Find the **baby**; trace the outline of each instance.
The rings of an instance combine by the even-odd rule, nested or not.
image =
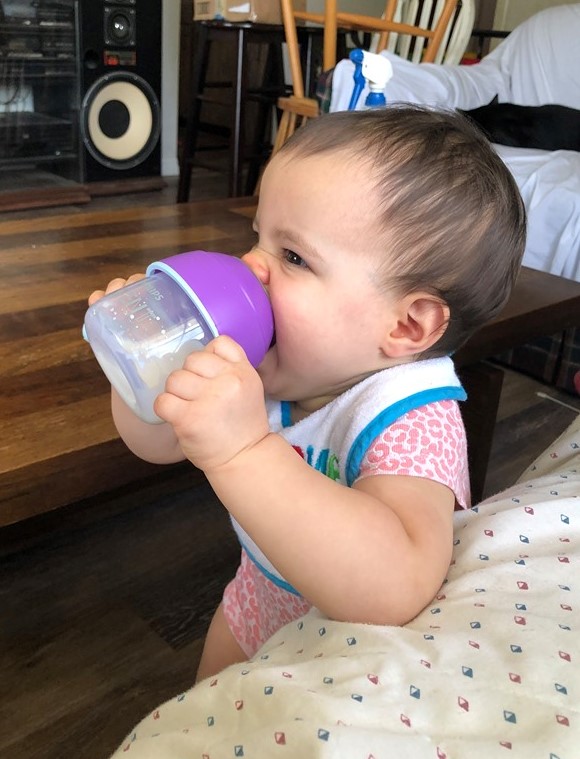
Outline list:
[[[187,358],[182,369],[171,374],[154,408],[165,424],[148,425],[136,418],[113,391],[112,412],[120,435],[139,457],[162,464],[187,459],[201,469],[229,514],[243,546],[240,566],[211,622],[199,667],[198,680],[251,656],[276,630],[314,606],[333,620],[400,626],[413,618],[432,600],[445,577],[451,559],[453,510],[470,505],[465,433],[457,403],[466,398],[449,357],[477,329],[501,311],[516,279],[525,243],[525,210],[512,176],[485,139],[459,114],[403,105],[380,110],[338,113],[311,120],[275,155],[264,172],[255,222],[257,243],[243,259],[269,292],[277,339],[256,371],[236,342],[223,336]],[[124,285],[126,280],[113,280],[106,292]],[[91,304],[104,293],[95,291]]]

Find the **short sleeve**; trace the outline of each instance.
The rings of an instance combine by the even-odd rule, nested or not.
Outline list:
[[[466,436],[458,402],[449,400],[432,403],[410,411],[384,430],[372,443],[363,458],[357,480],[370,476],[393,474],[421,477],[442,483],[451,489],[461,507],[468,508],[470,504],[470,494]]]

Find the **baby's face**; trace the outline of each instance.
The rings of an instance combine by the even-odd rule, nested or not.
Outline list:
[[[363,169],[350,158],[331,154],[306,158],[282,154],[270,163],[263,177],[255,225],[259,240],[245,260],[267,287],[274,313],[277,340],[258,369],[268,395],[278,399],[300,401],[311,410],[322,405],[369,374],[390,364],[381,349],[381,341],[392,314],[389,300],[377,287],[376,263],[379,259],[378,223],[374,217],[375,196]]]

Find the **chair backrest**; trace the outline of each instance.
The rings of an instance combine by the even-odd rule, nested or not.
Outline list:
[[[441,43],[434,59],[434,63],[453,65],[460,63],[472,34],[475,18],[475,0],[460,0],[447,26]],[[395,14],[394,20],[411,25],[432,26],[439,18],[443,9],[443,0],[399,0]],[[415,63],[421,63],[426,41],[424,37],[413,36],[405,34],[391,33],[388,40],[387,50]],[[373,36],[371,47],[371,52],[377,52],[379,41],[379,34]]]
[[[411,38],[421,38],[423,42],[420,59],[425,62],[434,62],[454,16],[459,0],[436,0],[437,6],[436,13],[420,15],[417,23],[410,24],[395,20],[397,12],[403,20],[399,3],[407,0],[386,0],[385,9],[381,17],[342,12],[338,8],[338,0],[326,0],[323,14],[294,9],[293,0],[281,0],[281,5],[292,81],[293,93],[296,97],[304,98],[304,82],[301,64],[296,27],[297,22],[316,24],[324,26],[323,45],[323,70],[329,70],[336,65],[337,34],[339,29],[354,30],[379,34],[376,52],[387,48],[390,34],[407,35]]]

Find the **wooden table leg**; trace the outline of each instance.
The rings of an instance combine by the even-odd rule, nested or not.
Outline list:
[[[467,401],[461,405],[463,419],[466,429],[468,445],[468,457],[471,483],[472,505],[476,504],[482,499],[501,392],[504,374],[502,370],[486,362],[479,362],[461,368],[458,373],[468,396]]]

